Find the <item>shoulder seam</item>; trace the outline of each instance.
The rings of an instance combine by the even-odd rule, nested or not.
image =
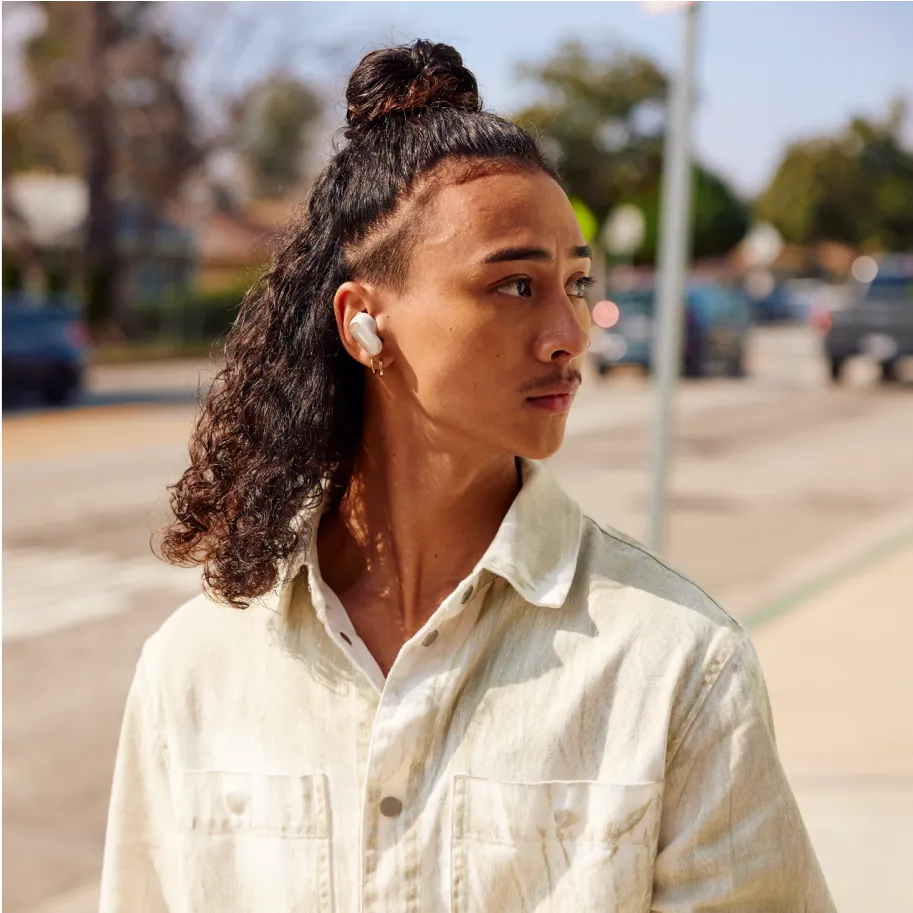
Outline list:
[[[738,631],[742,634],[746,633],[743,625],[712,597],[696,582],[639,543],[631,539],[620,538],[614,531],[588,515],[583,515],[602,532],[618,543],[631,547],[655,561],[661,566],[685,583],[689,584],[697,590],[714,606],[733,623]]]
[[[665,770],[666,776],[681,748],[713,691],[725,671],[729,668],[736,653],[741,650],[749,639],[745,632],[741,632],[739,638],[732,641],[732,647],[721,661],[716,664],[712,671],[705,671],[701,673],[707,687],[702,689],[690,712],[681,725],[679,731],[669,744],[669,752],[666,759]]]

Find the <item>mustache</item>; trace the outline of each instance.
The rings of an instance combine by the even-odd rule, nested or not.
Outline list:
[[[565,368],[567,369],[552,373],[541,378],[528,382],[522,386],[520,392],[524,394],[533,393],[538,390],[552,387],[558,384],[565,383],[573,384],[579,386],[582,382],[582,373],[578,370],[574,368]]]

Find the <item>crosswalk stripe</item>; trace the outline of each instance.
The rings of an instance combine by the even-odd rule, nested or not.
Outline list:
[[[3,550],[3,641],[7,642],[39,636],[71,627],[87,621],[115,616],[130,611],[139,592],[161,591],[164,598],[179,600],[190,598],[200,590],[200,570],[171,567],[148,555],[120,559],[107,553],[40,547],[14,547]]]

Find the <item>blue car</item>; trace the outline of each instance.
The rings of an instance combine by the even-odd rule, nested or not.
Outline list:
[[[723,286],[707,284],[688,287],[685,300],[685,316],[682,337],[682,374],[691,377],[714,375],[741,377],[745,375],[744,348],[751,321],[750,307],[746,296]],[[647,371],[652,370],[652,350],[655,319],[655,290],[651,288],[618,293],[613,299],[618,308],[618,318],[614,326],[607,328],[589,349],[598,371],[603,376],[619,365],[636,365]]]
[[[796,306],[789,298],[781,285],[771,291],[765,298],[750,298],[750,311],[754,324],[767,324],[793,322],[801,318],[796,312]]]
[[[2,310],[2,408],[37,400],[44,404],[59,406],[75,398],[81,390],[88,345],[88,336],[78,309],[72,301],[64,298],[44,299],[31,298],[15,293],[4,293]]]

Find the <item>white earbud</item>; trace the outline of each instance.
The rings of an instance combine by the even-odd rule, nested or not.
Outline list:
[[[382,349],[382,342],[377,332],[377,325],[373,317],[365,312],[360,312],[351,319],[349,326],[351,334],[368,355],[373,357],[379,355]]]

